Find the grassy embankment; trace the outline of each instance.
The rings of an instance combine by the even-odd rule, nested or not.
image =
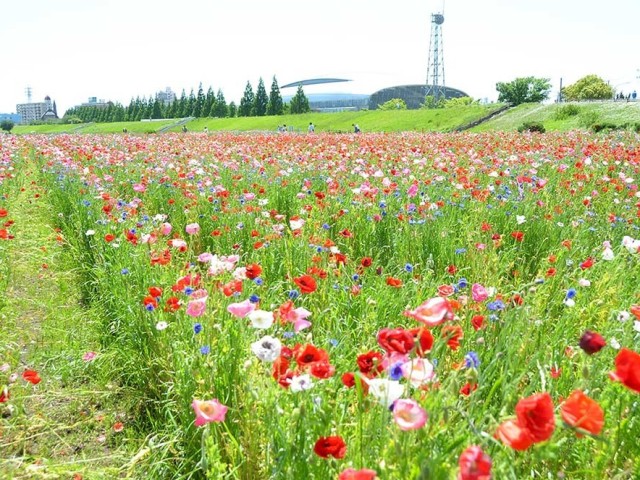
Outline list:
[[[313,122],[317,131],[348,132],[353,131],[352,124],[357,123],[364,132],[381,131],[387,132],[396,131],[448,131],[482,117],[501,106],[500,105],[474,106],[434,110],[370,111],[327,113],[312,113],[299,115],[268,116],[264,117],[208,118],[196,119],[186,124],[189,131],[203,131],[205,126],[211,131],[276,131],[278,125],[286,124],[298,131],[306,132],[309,122]],[[125,128],[131,133],[153,133],[179,121],[174,119],[154,122],[127,122],[75,125],[50,125],[16,126],[12,132],[17,134],[36,133],[120,133]],[[180,131],[182,127],[177,125],[170,131]]]
[[[513,131],[525,122],[539,122],[543,124],[547,131],[566,131],[578,129],[588,129],[591,124],[604,122],[619,125],[640,122],[640,102],[575,102],[567,105],[576,105],[577,114],[560,118],[559,109],[563,107],[556,104],[545,105],[539,104],[526,104],[520,105],[472,129],[471,132],[496,131]]]

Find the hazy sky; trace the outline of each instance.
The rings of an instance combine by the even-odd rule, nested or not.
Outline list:
[[[327,92],[371,93],[386,86],[426,82],[431,13],[442,10],[442,0],[227,0],[2,0],[0,8],[0,112],[15,112],[16,103],[25,101],[25,86],[31,85],[35,101],[49,94],[57,103],[59,113],[94,96],[127,104],[133,95],[148,96],[168,86],[179,94],[184,89],[213,86],[222,89],[228,101],[239,100],[248,79],[255,89],[259,77],[263,77],[268,91],[274,74],[280,84],[313,77],[342,76],[352,79],[353,83],[305,88],[306,93]],[[529,75],[552,78],[555,90],[562,76],[565,85],[593,72],[625,91],[640,87],[640,0],[447,0],[443,29],[446,84],[464,91],[476,98],[496,99],[495,83]]]

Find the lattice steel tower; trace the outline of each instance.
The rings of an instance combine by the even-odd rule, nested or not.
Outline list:
[[[436,101],[445,98],[445,78],[444,65],[443,44],[442,25],[444,22],[444,15],[440,13],[431,14],[431,32],[428,62],[427,87],[426,95],[433,96]]]

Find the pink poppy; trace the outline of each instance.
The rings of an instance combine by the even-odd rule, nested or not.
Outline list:
[[[427,326],[432,327],[438,325],[444,321],[453,318],[452,308],[446,298],[441,297],[437,297],[428,300],[414,309],[402,312],[404,315],[415,319]]]
[[[194,424],[197,426],[201,426],[211,422],[221,422],[225,420],[225,417],[228,407],[222,404],[216,399],[205,401],[194,399],[192,403],[192,407],[195,413],[196,417]]]
[[[394,420],[400,429],[405,431],[418,429],[423,427],[427,420],[428,416],[426,412],[415,400],[409,399],[399,399],[394,403],[393,410],[393,416]]]
[[[198,223],[190,223],[192,224],[187,224],[185,228],[187,234],[192,235],[196,234],[200,231],[200,227]]]
[[[234,303],[230,304],[227,308],[228,312],[236,317],[241,318],[245,317],[256,309],[256,305],[247,299],[242,302]]]
[[[475,302],[482,302],[488,299],[488,294],[484,286],[480,284],[476,283],[472,285],[472,297]]]

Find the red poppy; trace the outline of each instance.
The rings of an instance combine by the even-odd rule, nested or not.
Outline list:
[[[417,345],[417,354],[421,357],[430,351],[433,345],[434,339],[429,329],[422,327],[411,329],[410,328],[410,332],[414,337],[415,344]]]
[[[104,237],[105,241],[108,242],[108,243],[113,241],[114,239],[115,241],[115,235],[111,234],[106,234]]]
[[[148,291],[150,295],[151,296],[157,298],[157,297],[161,297],[162,293],[162,289],[158,287],[152,286],[154,287],[149,287]]]
[[[632,390],[640,393],[640,354],[626,348],[622,348],[615,359],[616,371],[610,373],[610,377],[612,380],[619,381]]]
[[[295,352],[295,358],[297,363],[300,368],[306,367],[315,362],[329,361],[329,357],[328,353],[324,350],[318,348],[310,344],[298,348]]]
[[[333,376],[335,372],[335,367],[330,364],[328,360],[323,360],[309,364],[309,373],[313,376],[320,379],[325,379],[329,378]]]
[[[355,470],[354,468],[347,468],[338,475],[338,480],[374,480],[378,479],[377,474],[374,470],[366,469]]]
[[[331,436],[327,437],[320,437],[316,442],[314,446],[314,452],[319,456],[323,458],[333,457],[337,459],[343,458],[346,454],[347,446],[343,439],[339,436]]]
[[[524,233],[520,231],[515,231],[511,233],[511,236],[518,242],[522,242],[524,238]]]
[[[509,447],[520,451],[528,449],[534,442],[528,430],[528,429],[521,427],[517,421],[509,420],[500,425],[496,433],[496,437]]]
[[[470,446],[460,455],[459,462],[460,471],[458,476],[458,480],[491,480],[491,473],[492,461],[489,455],[484,452],[479,446]]]
[[[41,379],[36,371],[28,369],[23,372],[23,379],[35,385],[41,382]]]
[[[6,209],[2,208],[0,208],[0,218],[3,218],[7,216],[8,215],[8,211]]]
[[[392,277],[387,277],[386,280],[386,284],[390,286],[398,288],[402,286],[403,284],[402,280]]]
[[[246,277],[252,280],[258,277],[259,277],[262,272],[262,269],[260,265],[256,264],[251,264],[246,266]]]
[[[392,329],[384,328],[379,331],[377,337],[378,343],[386,352],[391,353],[393,352],[401,354],[407,354],[414,346],[414,337],[410,331],[400,328]]]
[[[372,265],[372,261],[371,257],[365,257],[361,259],[361,265],[366,268],[366,267],[370,267]]]
[[[367,375],[373,371],[373,375],[375,375],[383,370],[382,363],[382,355],[380,352],[370,351],[369,352],[362,354],[357,357],[357,362],[359,369],[363,374]]]
[[[606,342],[604,338],[599,334],[595,332],[589,331],[585,331],[585,332],[580,339],[579,344],[580,348],[584,351],[589,355],[599,352],[602,348],[606,346]]]
[[[146,296],[143,300],[143,305],[146,307],[152,306],[154,309],[158,307],[158,303],[156,299],[154,297],[150,296]]]
[[[549,439],[552,435],[555,429],[555,425],[554,408],[552,400],[549,394],[545,392],[532,395],[519,401],[516,406],[516,415],[520,426],[528,431],[533,441],[537,443]]]
[[[476,383],[470,384],[472,383],[467,382],[461,388],[459,392],[461,395],[468,396],[474,391],[477,390],[477,385]]]
[[[575,390],[565,401],[561,406],[561,416],[564,422],[570,426],[590,433],[597,436],[601,431],[604,425],[604,414],[603,410],[597,402],[584,394],[581,390]]]
[[[452,295],[455,291],[453,287],[450,285],[441,285],[437,288],[438,294],[439,296],[444,297],[448,297]]]
[[[0,391],[0,403],[4,403],[8,401],[10,397],[8,389],[6,387],[1,390]]]
[[[471,320],[472,325],[475,331],[476,330],[477,331],[483,327],[483,325],[485,318],[483,315],[474,315]]]
[[[630,313],[634,315],[638,321],[639,319],[640,321],[640,305],[634,304],[629,309]]]
[[[445,325],[442,330],[442,338],[447,339],[447,345],[454,351],[458,349],[460,345],[460,341],[464,336],[462,328],[458,325]]]
[[[317,290],[317,285],[315,280],[312,276],[308,275],[302,275],[302,276],[294,278],[294,282],[300,289],[301,293],[306,294],[312,293]]]
[[[584,270],[592,267],[594,263],[594,261],[592,257],[590,257],[580,264],[580,268]]]

